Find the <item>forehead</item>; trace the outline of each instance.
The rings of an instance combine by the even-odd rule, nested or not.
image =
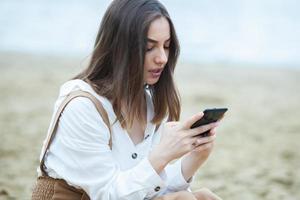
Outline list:
[[[148,38],[158,41],[164,41],[170,38],[170,26],[168,21],[165,17],[161,17],[156,19],[152,22],[151,23],[148,32]]]

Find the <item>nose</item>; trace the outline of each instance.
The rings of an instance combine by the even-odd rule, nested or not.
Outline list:
[[[167,53],[164,48],[162,49],[158,52],[158,53],[155,58],[155,62],[160,65],[166,64],[168,60],[168,56]]]

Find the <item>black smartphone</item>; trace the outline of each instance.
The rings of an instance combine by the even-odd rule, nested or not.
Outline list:
[[[219,120],[223,117],[225,113],[228,109],[226,108],[214,108],[212,109],[207,109],[203,111],[204,115],[203,117],[194,123],[191,127],[191,128],[195,128],[204,125],[214,122],[218,121]],[[196,136],[200,136],[204,137],[209,135],[209,131],[207,131],[198,135]]]

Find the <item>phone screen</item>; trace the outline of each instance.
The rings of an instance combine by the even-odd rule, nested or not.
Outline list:
[[[225,113],[228,109],[226,108],[216,108],[212,109],[207,109],[202,112],[204,112],[204,116],[193,124],[191,127],[191,128],[195,128],[200,126],[215,122],[219,120],[223,117]],[[209,131],[208,131],[198,135],[203,137],[208,136]]]

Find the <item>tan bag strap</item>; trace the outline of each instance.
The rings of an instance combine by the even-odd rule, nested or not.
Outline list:
[[[101,116],[104,122],[107,126],[109,129],[110,134],[110,138],[109,142],[110,150],[112,147],[111,126],[109,120],[108,115],[101,102],[94,96],[88,92],[79,90],[80,91],[75,91],[70,93],[63,101],[59,107],[56,113],[54,120],[50,129],[50,133],[48,139],[46,143],[46,147],[44,151],[42,159],[40,163],[40,168],[43,176],[46,176],[47,174],[44,168],[44,162],[46,154],[52,142],[54,137],[56,134],[56,130],[58,126],[58,122],[61,115],[64,109],[69,102],[73,99],[77,97],[85,97],[90,99],[94,104],[97,110]]]

